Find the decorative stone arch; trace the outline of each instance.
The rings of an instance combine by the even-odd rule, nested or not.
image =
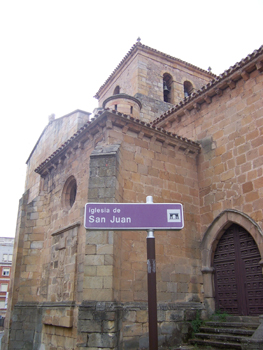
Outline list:
[[[263,266],[263,232],[259,226],[252,218],[245,214],[236,210],[230,209],[224,211],[218,216],[214,220],[208,228],[205,233],[201,243],[201,256],[202,266],[201,271],[203,275],[204,298],[205,306],[208,312],[208,314],[212,314],[215,310],[215,302],[214,275],[213,277],[214,270],[212,266],[214,253],[218,243],[220,239],[226,230],[233,224],[237,224],[241,226],[250,233],[257,245],[260,253],[261,257],[260,265]]]

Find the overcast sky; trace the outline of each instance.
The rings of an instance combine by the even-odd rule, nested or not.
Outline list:
[[[54,113],[58,118],[77,109],[81,109],[90,112],[98,105],[93,96],[140,36],[141,43],[205,69],[211,66],[213,73],[219,74],[257,49],[263,44],[262,36],[263,0],[220,0],[155,1],[75,0],[30,1],[24,0],[0,0],[0,70],[1,158],[1,229],[0,236],[15,236],[15,230],[18,202],[23,193],[26,170],[26,161],[40,134],[48,122],[48,116]]]

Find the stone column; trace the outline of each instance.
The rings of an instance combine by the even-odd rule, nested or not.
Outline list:
[[[210,315],[215,312],[214,286],[214,268],[210,267],[203,267],[201,270],[203,276],[204,290],[205,306],[209,316]]]
[[[111,231],[96,231],[86,230],[86,241],[84,267],[83,301],[79,309],[78,330],[78,348],[83,349],[90,348],[97,349],[106,347],[108,349],[117,349],[120,341],[121,317],[121,310],[116,303],[113,302],[114,298],[114,245],[118,245],[118,235]],[[95,148],[90,157],[90,170],[88,198],[88,202],[113,203],[117,201],[118,197],[118,153],[119,145],[107,145],[109,146]]]

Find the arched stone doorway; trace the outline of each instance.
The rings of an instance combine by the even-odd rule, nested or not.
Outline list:
[[[261,266],[259,264],[261,257],[256,243],[251,235],[241,226],[233,223],[223,234],[218,243],[215,251],[213,261],[215,293],[215,306],[217,310],[225,311],[227,314],[253,316],[263,314],[263,278]]]
[[[235,224],[244,229],[252,238],[258,249],[260,257],[260,261],[258,262],[262,273],[263,259],[263,234],[257,223],[244,213],[234,210],[225,210],[214,220],[205,233],[201,245],[202,268],[204,287],[204,300],[206,308],[209,314],[213,313],[216,309],[216,291],[214,259],[215,253],[221,238],[223,239],[225,232],[234,224]]]

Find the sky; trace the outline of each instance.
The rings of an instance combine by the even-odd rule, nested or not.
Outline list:
[[[15,236],[16,220],[19,200],[24,192],[24,186],[26,171],[26,161],[41,133],[48,122],[48,116],[54,113],[57,119],[77,109],[92,112],[97,106],[97,101],[93,97],[112,72],[140,36],[141,43],[205,69],[210,66],[214,74],[219,74],[263,45],[262,30],[263,0],[189,0],[185,1],[177,0],[156,1],[142,0],[125,1],[113,0],[51,0],[22,0],[0,0],[0,64],[1,170],[0,175],[2,185],[0,207],[1,229],[0,236],[9,237]]]

